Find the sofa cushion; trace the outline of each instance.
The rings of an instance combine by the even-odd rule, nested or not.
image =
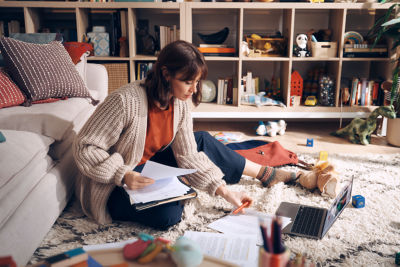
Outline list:
[[[14,211],[26,196],[47,172],[53,166],[53,162],[47,154],[50,145],[55,139],[29,132],[19,131],[1,130],[7,141],[0,143],[0,211],[0,227]]]
[[[38,44],[28,43],[5,37],[0,37],[0,50],[4,57],[6,68],[15,82],[26,95],[29,103],[33,101],[50,98],[71,97],[81,97],[92,98],[84,82],[77,71],[68,53],[60,42],[54,41],[48,44]]]
[[[16,106],[21,104],[25,101],[25,97],[22,93],[18,87],[11,79],[8,75],[7,73],[2,70],[0,70],[0,109],[5,107]]]
[[[59,141],[69,134],[76,124],[80,123],[81,120],[86,119],[85,114],[95,108],[89,103],[87,99],[81,98],[70,98],[70,99],[44,104],[36,104],[29,107],[18,106],[2,109],[0,109],[0,129],[27,131],[47,136]]]

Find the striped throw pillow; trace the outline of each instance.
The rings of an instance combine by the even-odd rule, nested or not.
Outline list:
[[[8,75],[7,73],[2,70],[0,70],[0,108],[2,108],[20,105],[20,104],[24,103],[25,99],[25,97],[22,93],[18,87],[11,79]]]
[[[0,50],[4,57],[6,68],[12,78],[27,97],[27,103],[28,105],[34,101],[51,98],[74,97],[78,97],[91,98],[94,105],[98,102],[92,98],[87,88],[75,67],[68,53],[60,42],[54,41],[47,44],[38,44],[28,43],[5,37],[0,37]]]

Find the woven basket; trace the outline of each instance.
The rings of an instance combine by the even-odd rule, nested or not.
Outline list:
[[[112,93],[111,92],[128,83],[129,83],[128,63],[105,63],[107,64],[102,64],[106,67],[108,74],[108,93]]]

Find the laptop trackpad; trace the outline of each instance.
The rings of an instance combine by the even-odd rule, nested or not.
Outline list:
[[[278,208],[276,212],[276,215],[278,215],[291,218],[291,223],[286,226],[283,230],[283,233],[289,233],[292,227],[294,221],[298,212],[300,205],[301,204],[297,204],[286,202],[282,202]]]

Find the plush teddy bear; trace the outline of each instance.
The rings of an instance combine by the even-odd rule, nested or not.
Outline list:
[[[302,173],[299,178],[298,181],[302,186],[308,189],[313,189],[318,187],[321,192],[323,196],[328,196],[332,198],[336,197],[339,192],[339,178],[337,174],[334,169],[334,166],[327,161],[322,162],[318,163],[313,168],[313,170],[307,173]]]

